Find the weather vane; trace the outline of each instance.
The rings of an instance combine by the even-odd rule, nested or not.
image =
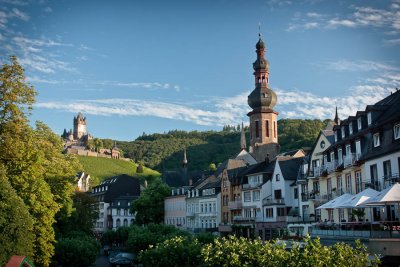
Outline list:
[[[259,29],[259,36],[261,39],[261,22],[258,23]]]

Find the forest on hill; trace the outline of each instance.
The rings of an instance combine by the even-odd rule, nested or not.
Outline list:
[[[123,150],[124,155],[151,168],[159,171],[175,169],[180,167],[183,157],[183,151],[186,147],[189,166],[191,170],[207,169],[212,162],[217,165],[240,152],[240,128],[237,126],[224,126],[222,131],[193,131],[189,132],[176,130],[161,134],[144,134],[133,141],[128,142],[124,141],[118,141],[118,147]],[[311,147],[320,131],[326,126],[328,120],[323,121],[316,119],[312,120],[290,119],[280,119],[278,123],[279,142],[281,146],[281,152],[284,152],[300,148]],[[247,128],[246,133],[247,145],[249,141],[249,133]]]

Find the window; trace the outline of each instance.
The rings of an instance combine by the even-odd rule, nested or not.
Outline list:
[[[389,160],[383,162],[383,167],[384,179],[387,179],[391,177],[392,176],[391,165],[391,161]]]
[[[282,199],[282,194],[281,190],[274,190],[274,193],[275,199]]]
[[[280,174],[276,174],[276,181],[280,181]]]
[[[349,135],[352,135],[353,133],[353,126],[351,121],[349,124]]]
[[[251,200],[251,192],[244,192],[244,202],[250,202]]]
[[[265,213],[267,218],[272,218],[273,216],[273,208],[266,208]]]
[[[351,178],[351,174],[346,174],[346,192],[350,194],[352,194],[352,187]]]
[[[356,160],[360,160],[359,159],[361,156],[361,142],[362,141],[358,140],[356,142]]]
[[[273,123],[274,131],[274,136],[276,139],[277,135],[276,124],[275,120]]]
[[[121,226],[121,222],[120,219],[117,219],[116,222],[116,226],[117,228]]]
[[[338,158],[339,164],[340,166],[343,162],[343,159],[342,150],[340,147],[338,150]]]
[[[269,137],[269,122],[270,121],[266,120],[266,137]]]
[[[345,129],[343,126],[341,129],[341,136],[343,140],[345,137]]]
[[[361,188],[362,190],[361,185],[361,172],[359,171],[355,173],[356,178],[355,176],[356,193],[355,191],[356,194],[362,191]]]
[[[342,195],[342,178],[341,176],[337,176],[337,191],[339,195]]]
[[[345,148],[346,150],[346,156],[350,156],[351,152],[351,146],[349,143],[348,146],[347,144]]]
[[[337,131],[335,131],[334,134],[334,139],[336,143],[338,140],[337,135]]]
[[[294,199],[298,199],[298,188],[294,188]]]
[[[253,191],[253,201],[259,201],[260,199],[260,191]]]
[[[334,162],[335,159],[334,152],[333,150],[330,154],[330,162]]]
[[[258,138],[259,138],[259,121],[255,121],[255,137]]]
[[[277,208],[277,216],[286,216],[285,212],[285,208]]]
[[[394,138],[395,140],[400,139],[400,124],[396,124],[394,127]]]
[[[373,113],[369,112],[367,114],[367,122],[369,126],[372,122],[372,114]]]
[[[379,190],[378,185],[378,180],[377,165],[375,164],[370,166],[370,170],[371,184],[374,186],[372,187],[376,190]]]
[[[339,222],[340,222],[344,220],[344,209],[339,209]]]
[[[126,228],[128,225],[128,220],[126,219],[125,218],[123,224]]]
[[[373,135],[373,141],[374,147],[376,147],[380,146],[380,142],[379,133],[377,133]]]
[[[358,118],[357,119],[357,126],[358,130],[361,130],[362,128],[362,118],[360,117]]]
[[[328,178],[327,181],[327,190],[328,194],[331,194],[332,192],[332,183],[331,178]]]
[[[120,213],[120,209],[117,209],[117,214],[119,217]]]

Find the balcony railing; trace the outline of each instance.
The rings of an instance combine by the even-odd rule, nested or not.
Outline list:
[[[326,165],[326,169],[328,173],[331,173],[335,171],[338,166],[338,164],[337,160],[333,160],[335,161],[327,162]]]
[[[374,181],[376,180],[372,181],[371,180],[367,181],[362,181],[362,189],[371,188],[375,190],[380,191],[383,189],[382,184],[380,181]]]
[[[233,219],[234,222],[255,222],[256,218],[257,217],[248,217],[238,216],[234,216]]]
[[[395,174],[391,174],[383,176],[383,187],[386,188],[390,187],[391,186],[396,183],[400,183],[400,174],[396,173]]]
[[[243,184],[242,186],[242,189],[247,189],[259,187],[261,184],[262,183],[251,183],[247,184]]]
[[[186,214],[187,217],[194,217],[195,215],[195,213],[193,212],[187,211]]]
[[[262,202],[263,207],[264,206],[277,205],[284,205],[285,203],[284,198],[276,199],[268,198],[264,198]]]
[[[242,202],[241,200],[237,200],[235,201],[229,201],[228,204],[228,208],[231,210],[241,209],[242,207]]]

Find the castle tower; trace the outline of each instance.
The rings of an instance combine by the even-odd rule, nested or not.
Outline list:
[[[271,161],[279,152],[280,147],[278,143],[277,117],[278,113],[273,109],[277,102],[277,94],[269,88],[269,63],[265,58],[265,44],[261,38],[261,34],[259,34],[259,40],[256,45],[257,58],[253,65],[255,80],[255,88],[248,97],[248,105],[253,109],[247,114],[250,119],[250,151],[255,159],[258,161],[264,160],[268,157]]]
[[[77,117],[74,117],[73,123],[74,127],[73,136],[74,136],[74,140],[78,140],[80,139],[87,134],[86,125],[86,116],[84,119],[81,112],[79,112]]]

